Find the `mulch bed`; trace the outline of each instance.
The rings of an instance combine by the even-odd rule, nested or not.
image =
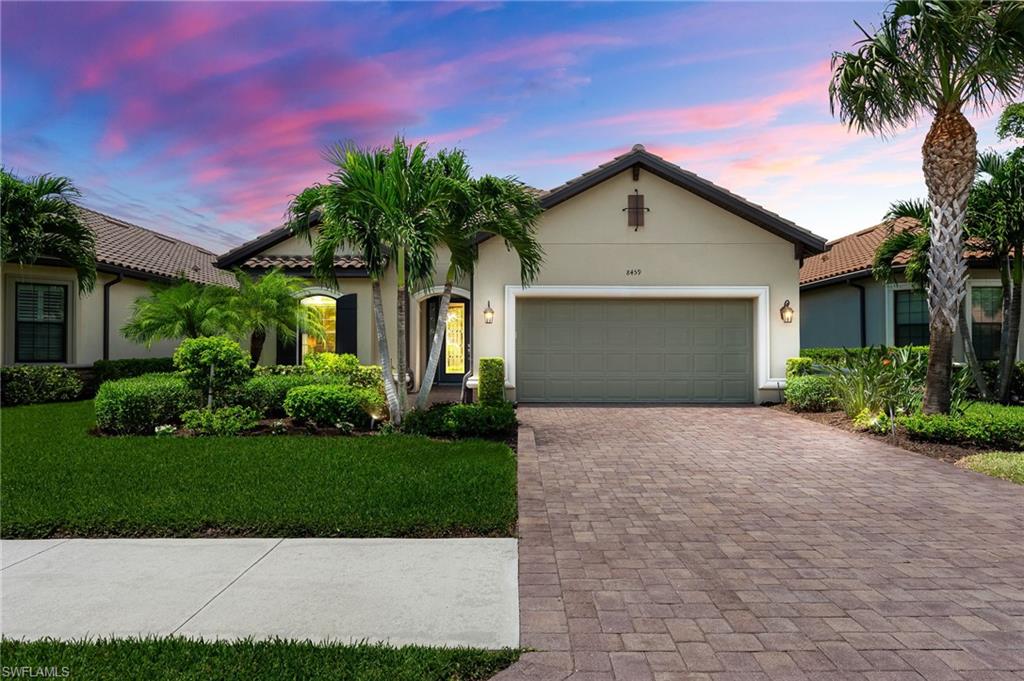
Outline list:
[[[856,436],[898,447],[911,452],[952,463],[965,457],[985,451],[991,451],[992,447],[983,448],[913,440],[898,428],[895,435],[880,435],[856,429],[850,419],[841,411],[817,413],[813,412],[801,412],[794,410],[785,404],[777,404],[769,408],[803,418],[811,421],[843,430]]]

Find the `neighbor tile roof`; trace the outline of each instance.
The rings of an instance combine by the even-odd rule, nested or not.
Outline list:
[[[103,265],[135,273],[144,278],[173,279],[183,277],[198,283],[234,286],[235,282],[232,274],[215,266],[216,255],[197,246],[84,207],[78,207],[83,221],[96,235],[96,257],[98,266],[103,270]]]
[[[312,269],[313,265],[312,256],[296,255],[264,255],[248,259],[243,264],[243,268],[262,269],[270,269],[276,267],[281,267],[285,269]],[[359,256],[347,255],[336,256],[335,263],[336,268],[351,269],[366,268],[366,261]]]

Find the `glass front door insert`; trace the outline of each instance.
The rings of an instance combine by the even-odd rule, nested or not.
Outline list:
[[[325,336],[321,339],[302,333],[302,361],[309,355],[321,352],[336,352],[337,306],[337,301],[332,297],[320,295],[316,295],[302,299],[302,304],[313,308],[318,312]]]

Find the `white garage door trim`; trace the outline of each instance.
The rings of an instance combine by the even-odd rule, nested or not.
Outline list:
[[[532,286],[527,288],[513,285],[505,285],[505,309],[504,320],[506,383],[514,388],[516,377],[516,303],[519,298],[615,298],[742,299],[754,300],[754,338],[756,363],[755,374],[759,389],[777,389],[785,384],[784,379],[770,377],[769,312],[769,286],[719,286],[715,287],[695,286]]]

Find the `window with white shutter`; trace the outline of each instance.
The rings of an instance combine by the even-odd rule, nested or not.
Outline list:
[[[15,362],[67,362],[67,319],[68,287],[64,285],[18,282],[15,286]]]

